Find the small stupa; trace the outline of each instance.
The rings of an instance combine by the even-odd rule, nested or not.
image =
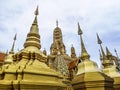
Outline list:
[[[102,41],[101,41],[99,36],[98,35],[97,33],[98,43],[99,45],[100,43],[100,46],[102,54],[102,66],[103,64],[102,72],[111,77],[112,79],[113,77],[114,83],[113,82],[114,86],[113,84],[114,90],[120,90],[120,74],[117,68],[116,69],[117,64],[115,63],[118,61],[114,61],[112,57],[113,57],[113,56],[107,47],[106,48],[106,55],[105,55],[102,45]]]
[[[74,90],[113,90],[113,79],[101,72],[98,68],[97,64],[94,62],[90,60],[90,56],[87,51],[84,44],[82,37],[83,32],[82,31],[78,22],[78,35],[80,35],[81,45],[81,54],[80,58],[82,59],[82,62],[78,64],[78,70],[77,75],[73,78],[72,83]]]

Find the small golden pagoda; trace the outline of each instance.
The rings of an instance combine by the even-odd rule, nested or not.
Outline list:
[[[65,75],[64,76],[69,78],[69,73],[68,68],[69,64],[72,60],[70,56],[67,54],[66,55],[66,50],[65,46],[63,42],[62,33],[61,29],[58,27],[58,21],[56,21],[56,28],[54,29],[53,36],[53,43],[51,44],[50,51],[50,55],[48,57],[48,63],[47,61],[49,68],[50,66],[53,70],[54,69],[59,72],[63,74],[61,75]]]
[[[70,78],[69,65],[72,60],[71,57],[67,54],[66,53],[66,49],[64,44],[63,41],[61,28],[58,27],[58,19],[56,22],[56,27],[53,32],[53,43],[51,44],[50,51],[50,55],[48,55],[48,58],[47,63],[50,68],[53,69],[58,72],[62,74],[64,78],[62,81],[67,85],[67,89],[69,90],[73,90],[70,80],[71,76]]]
[[[107,47],[106,48],[106,56],[105,54],[101,44],[102,44],[102,42],[99,37],[97,33],[98,43],[99,45],[100,43],[100,46],[102,53],[101,55],[102,59],[101,58],[103,67],[102,70],[102,72],[111,77],[111,79],[112,77],[114,81],[113,85],[114,83],[113,88],[114,86],[114,90],[120,90],[120,73],[119,73],[117,68],[118,66],[119,65],[117,60],[116,59],[111,53]]]
[[[101,72],[98,68],[97,64],[94,62],[90,60],[90,56],[87,52],[83,42],[82,35],[82,31],[78,22],[78,34],[80,35],[81,43],[81,57],[80,55],[82,62],[78,64],[78,70],[77,75],[73,78],[72,83],[74,90],[113,90],[113,79]]]
[[[16,35],[15,35],[13,44],[11,50],[7,56],[6,57],[4,61],[5,66],[9,66],[8,65],[13,63],[13,61],[14,49],[16,37]]]

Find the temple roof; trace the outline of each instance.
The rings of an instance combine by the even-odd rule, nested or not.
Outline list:
[[[0,52],[0,61],[0,65],[3,65],[1,63],[3,63],[5,59],[5,57],[8,55],[6,53],[2,52]]]

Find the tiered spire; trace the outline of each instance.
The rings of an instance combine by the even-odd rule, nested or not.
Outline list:
[[[81,51],[82,49],[81,54],[81,58],[82,60],[87,59],[90,57],[90,56],[86,50],[85,45],[84,47],[84,43],[82,37],[83,32],[82,31],[78,22],[78,35],[80,35],[81,43]]]
[[[40,41],[39,28],[38,29],[37,17],[39,13],[38,10],[38,5],[37,7],[34,14],[35,14],[35,16],[34,20],[30,29],[30,32],[28,33],[26,41],[24,45],[25,48],[31,46],[37,47],[39,50],[41,48]]]
[[[63,42],[62,39],[62,32],[60,28],[58,26],[58,20],[56,20],[56,28],[54,30],[53,36],[54,42],[56,41],[59,42],[57,41]]]
[[[37,21],[37,17],[39,14],[38,9],[38,5],[37,7],[34,14],[35,14],[35,17],[33,23],[31,27],[31,31],[38,33],[38,26]]]

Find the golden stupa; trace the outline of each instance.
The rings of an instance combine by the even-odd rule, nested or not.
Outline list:
[[[73,78],[72,82],[74,90],[113,90],[113,79],[101,72],[98,67],[96,63],[90,60],[90,55],[88,54],[83,42],[82,35],[83,33],[80,27],[79,22],[78,25],[78,34],[80,35],[81,43],[81,54],[80,59],[81,57],[82,62],[78,64],[78,70],[77,75]]]
[[[63,77],[62,76],[59,72],[57,72],[49,67],[45,64],[47,61],[47,56],[43,54],[43,52],[39,50],[41,48],[39,31],[37,22],[38,8],[38,6],[35,13],[35,18],[32,25],[30,29],[30,31],[27,36],[27,38],[24,44],[24,49],[23,49],[18,52],[14,54],[13,52],[13,48],[12,50],[8,55],[5,61],[6,62],[4,66],[1,68],[0,73],[0,79],[1,77],[0,84],[0,89],[3,90],[36,90],[34,89],[41,90],[65,90],[63,89],[67,86],[62,82]],[[10,56],[13,55],[13,57]]]
[[[12,47],[10,52],[6,56],[3,64],[0,68],[0,90],[120,90],[120,60],[117,54],[117,51],[115,50],[117,57],[112,55],[108,48],[106,48],[106,54],[105,54],[102,46],[102,42],[97,33],[98,43],[99,44],[100,44],[101,51],[100,53],[100,57],[102,68],[98,68],[97,63],[93,62],[95,61],[90,60],[90,55],[87,51],[84,44],[82,36],[83,33],[78,22],[78,35],[80,35],[81,49],[81,55],[77,57],[74,46],[72,44],[71,49],[71,55],[68,55],[66,51],[66,47],[63,41],[62,32],[61,28],[58,25],[58,19],[56,22],[56,26],[53,32],[53,41],[50,48],[50,54],[47,54],[47,52],[45,48],[42,52],[40,49],[41,49],[40,37],[37,18],[39,13],[38,11],[38,7],[37,6],[35,13],[35,18],[33,22],[24,44],[24,48],[15,53],[14,50],[15,43],[17,35],[15,33],[15,35]]]
[[[102,44],[102,41],[101,41],[99,36],[98,35],[97,33],[98,43],[99,45],[100,43],[101,52],[102,52],[101,56],[102,66],[103,64],[102,72],[111,77],[112,79],[113,77],[114,82],[114,86],[113,84],[114,90],[119,90],[120,88],[120,74],[117,68],[118,68],[118,64],[119,65],[117,60],[111,53],[107,47],[106,48],[106,56],[103,49],[103,48],[101,44]]]

